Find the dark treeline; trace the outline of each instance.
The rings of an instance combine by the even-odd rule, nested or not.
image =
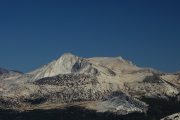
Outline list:
[[[9,110],[0,110],[0,120],[159,120],[159,119],[171,114],[175,113],[180,112],[180,102],[177,101],[172,99],[169,101],[164,100],[160,99],[151,99],[143,98],[142,100],[146,102],[151,106],[145,115],[145,113],[133,113],[126,115],[118,115],[108,112],[103,113],[99,113],[93,110],[88,110],[84,108],[76,106],[68,107],[65,109],[60,109],[42,110],[33,110],[21,112],[17,111]]]
[[[121,115],[117,115],[109,112],[101,113],[97,113],[96,111],[92,110],[88,110],[81,107],[75,106],[76,107],[72,106],[74,107],[69,107],[65,109],[60,109],[42,110],[36,110],[21,112],[9,110],[0,110],[0,120],[140,120],[141,118],[145,118],[145,114],[139,113],[135,113],[123,116]],[[136,118],[133,117],[137,116],[136,117]]]
[[[149,108],[147,112],[148,119],[149,118],[153,118],[153,120],[159,120],[159,119],[175,113],[180,112],[180,101],[177,100],[177,98],[169,98],[169,100],[162,99],[146,98],[142,98],[141,100],[147,103],[148,105],[149,103]]]

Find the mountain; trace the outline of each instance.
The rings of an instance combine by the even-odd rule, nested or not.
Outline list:
[[[2,80],[8,78],[22,75],[23,73],[19,71],[12,70],[10,71],[0,68],[0,80]]]
[[[121,57],[104,57],[84,58],[73,55],[69,53],[65,53],[58,59],[31,72],[23,74],[13,77],[5,78],[0,81],[0,108],[5,109],[5,108],[12,109],[28,110],[31,109],[44,109],[63,108],[66,106],[76,106],[74,105],[82,106],[88,109],[92,109],[101,112],[105,112],[107,111],[119,114],[126,114],[134,112],[145,112],[149,109],[148,104],[142,101],[141,98],[148,98],[163,99],[167,100],[173,98],[179,100],[180,93],[179,74],[173,74],[165,73],[149,68],[141,68],[134,65],[131,61],[125,60]]]

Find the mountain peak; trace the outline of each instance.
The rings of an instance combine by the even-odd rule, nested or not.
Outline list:
[[[76,56],[70,53],[65,53],[60,57],[69,56]]]
[[[81,57],[79,57],[70,53],[65,53],[57,60],[58,64],[59,62],[63,62],[63,64],[71,63],[71,62],[75,61]]]
[[[54,76],[60,74],[64,74],[85,72],[89,73],[89,72],[93,74],[96,73],[96,70],[93,69],[88,61],[84,58],[79,57],[74,55],[70,53],[66,53],[62,55],[59,59],[52,63],[52,62],[49,64],[37,70],[36,69],[35,76],[29,81],[34,81],[44,77],[49,77]]]
[[[62,59],[65,63],[66,62],[70,60],[74,60],[72,59],[80,58],[70,53],[65,53],[56,61],[62,61]]]

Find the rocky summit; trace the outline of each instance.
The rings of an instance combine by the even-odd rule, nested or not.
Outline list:
[[[171,98],[173,98],[180,101],[180,77],[179,72],[173,73],[171,74],[158,71],[151,68],[141,68],[134,65],[131,61],[125,60],[121,57],[104,57],[84,58],[73,55],[69,53],[65,53],[57,60],[55,60],[50,63],[39,68],[31,72],[23,74],[17,72],[7,71],[3,69],[0,69],[0,109],[16,109],[21,110],[44,109],[63,108],[67,106],[73,106],[77,105],[100,112],[105,112],[107,111],[118,114],[126,114],[136,112],[145,113],[149,109],[149,105],[145,102],[141,101],[141,98],[152,98],[168,100]]]

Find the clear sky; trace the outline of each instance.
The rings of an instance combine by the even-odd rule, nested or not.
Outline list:
[[[18,70],[24,72],[28,72],[38,68],[60,57],[64,53],[71,53],[78,56],[87,58],[92,57],[116,57],[121,56],[125,59],[131,61],[140,67],[150,67],[165,72],[174,72],[180,70],[180,0],[0,0],[0,68],[11,70]]]

